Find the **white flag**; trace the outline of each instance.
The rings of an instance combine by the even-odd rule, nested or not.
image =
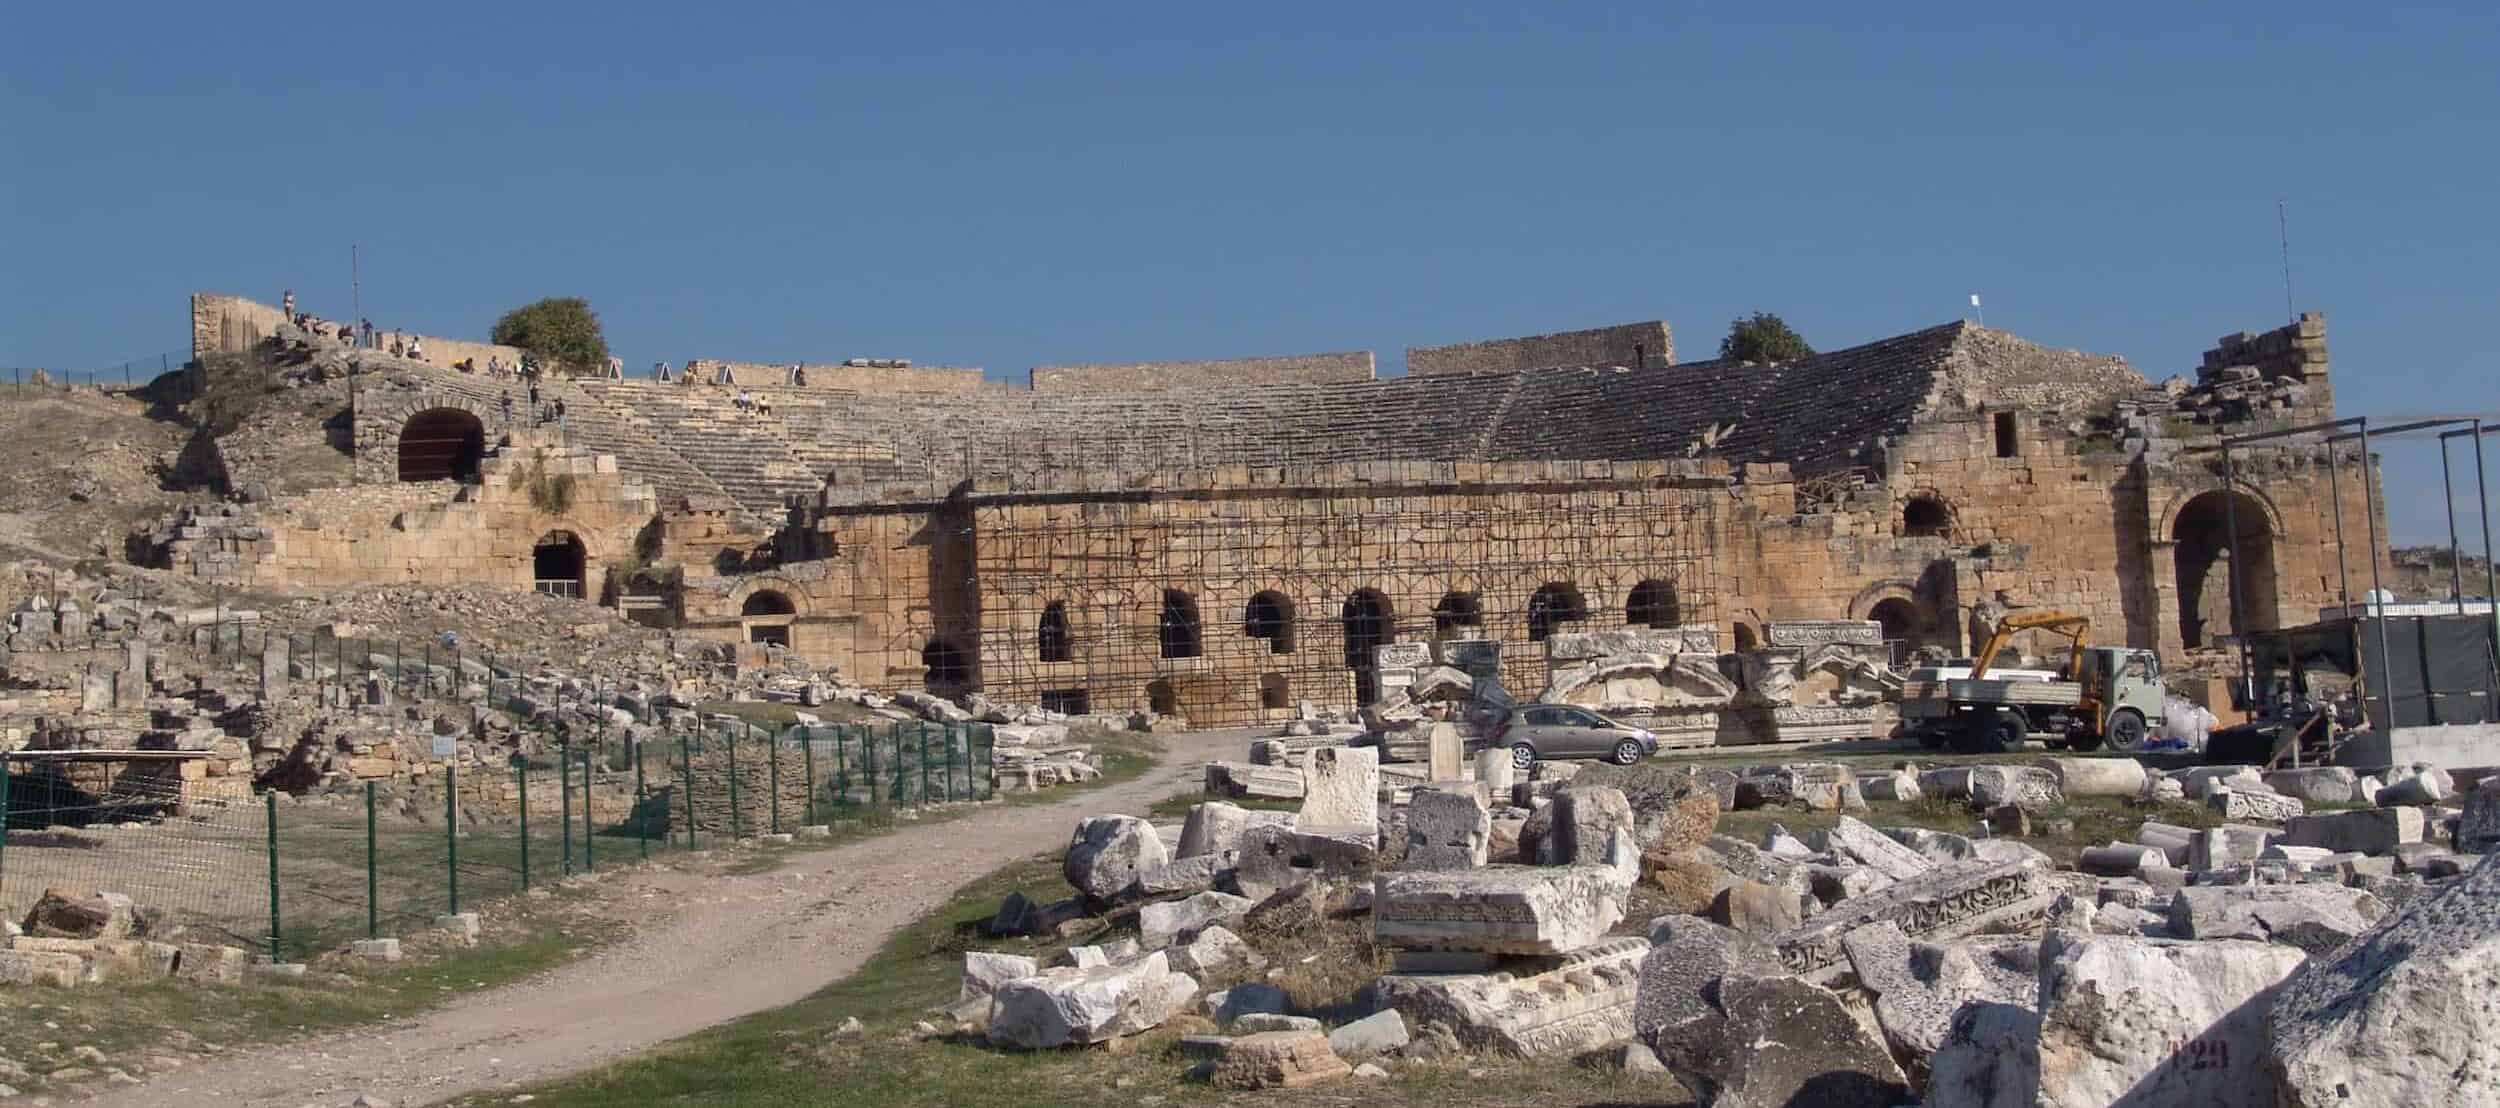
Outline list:
[[[1972,307],[1976,308],[1981,306],[1981,299],[1979,294],[1974,293],[1970,295],[1970,303]]]

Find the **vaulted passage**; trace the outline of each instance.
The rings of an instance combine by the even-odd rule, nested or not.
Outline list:
[[[2193,498],[2178,514],[2172,536],[2182,646],[2193,648],[2211,644],[2217,636],[2279,627],[2273,545],[2263,505],[2247,494],[2216,489]],[[2237,526],[2239,555],[2245,566],[2234,567],[2231,546],[2233,524]],[[2234,618],[2232,590],[2237,577],[2239,617]]]
[[[1344,635],[1344,661],[1353,670],[1357,704],[1369,704],[1380,698],[1375,648],[1392,640],[1393,618],[1388,600],[1381,592],[1366,588],[1357,591],[1348,597],[1340,611]]]
[[[1293,607],[1290,599],[1275,591],[1262,591],[1253,596],[1245,606],[1244,631],[1248,637],[1266,640],[1273,654],[1291,654],[1295,649],[1293,629]]]
[[[398,446],[398,480],[405,482],[476,479],[484,453],[484,428],[476,415],[457,408],[437,408],[415,414],[401,429]]]
[[[1586,603],[1577,587],[1568,583],[1550,583],[1539,588],[1529,600],[1527,615],[1530,641],[1542,642],[1567,623],[1585,621],[1588,617]]]
[[[1679,626],[1682,620],[1679,600],[1674,586],[1668,582],[1656,580],[1644,580],[1635,586],[1628,595],[1626,603],[1626,623],[1631,626],[1667,629]]]
[[[579,537],[568,531],[553,531],[539,538],[533,546],[533,589],[544,594],[578,599],[583,597],[587,557],[585,548]]]
[[[795,614],[795,605],[787,595],[776,590],[758,590],[746,598],[741,607],[749,642],[791,646],[790,623]]]

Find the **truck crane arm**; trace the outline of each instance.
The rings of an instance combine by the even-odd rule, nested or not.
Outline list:
[[[2011,613],[1999,622],[1975,659],[1970,676],[1974,680],[1982,679],[2013,635],[2026,630],[2047,630],[2067,637],[2072,645],[2065,673],[2071,679],[2080,673],[2089,621],[2087,617],[2052,609],[2028,609]]]

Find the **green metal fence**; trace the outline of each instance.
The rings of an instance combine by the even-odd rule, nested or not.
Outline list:
[[[497,765],[461,760],[426,772],[292,797],[273,790],[254,795],[241,780],[186,777],[179,759],[115,760],[39,752],[0,753],[0,913],[18,917],[47,889],[123,892],[167,922],[293,959],[359,938],[403,935],[432,925],[435,918],[562,878],[664,854],[880,815],[893,809],[991,798],[994,737],[986,725],[894,724],[790,728],[777,734],[739,721],[712,719],[682,733],[639,742],[617,738],[546,743],[544,752]]]

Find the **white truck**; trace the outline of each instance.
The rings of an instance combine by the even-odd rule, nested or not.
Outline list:
[[[2086,618],[2050,610],[2017,612],[2000,623],[1969,668],[1943,667],[1913,672],[1905,683],[1901,712],[1905,732],[1931,747],[1949,746],[1961,754],[1999,753],[2015,748],[2026,739],[2038,735],[2054,746],[2086,751],[2105,745],[2128,753],[2139,749],[2162,722],[2165,696],[2158,656],[2148,649],[2085,646]],[[2065,635],[2073,642],[2068,662],[2061,671],[1991,669],[2012,634],[2034,629]]]

